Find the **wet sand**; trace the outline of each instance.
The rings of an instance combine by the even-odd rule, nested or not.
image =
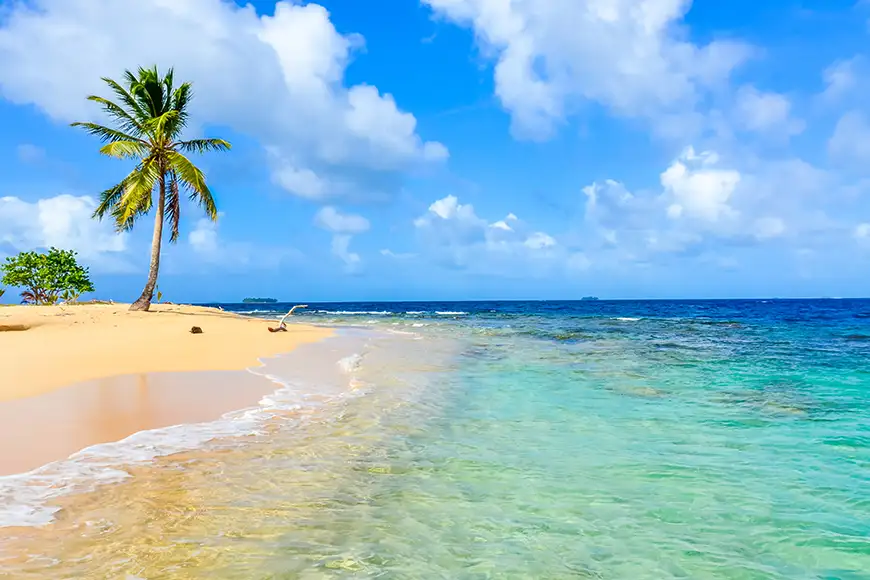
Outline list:
[[[131,375],[90,381],[39,395],[0,403],[0,476],[26,472],[56,460],[64,459],[78,451],[96,444],[118,441],[140,431],[177,425],[212,421],[229,412],[255,406],[263,396],[274,391],[279,387],[266,378],[244,371],[169,373]]]

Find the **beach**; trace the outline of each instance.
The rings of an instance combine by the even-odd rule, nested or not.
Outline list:
[[[87,446],[119,440],[136,432],[179,424],[214,420],[227,412],[255,405],[262,396],[276,389],[267,379],[239,371],[259,366],[262,359],[288,352],[302,344],[318,341],[330,335],[329,329],[303,325],[288,325],[287,332],[269,333],[267,327],[275,322],[248,318],[213,308],[173,305],[154,305],[151,312],[130,312],[124,303],[57,306],[12,306],[0,308],[0,351],[4,355],[0,373],[0,468],[0,476],[29,470],[51,461],[62,459]],[[202,334],[191,334],[193,325],[202,328]]]
[[[26,448],[30,437],[56,441],[77,435],[56,425],[63,416],[78,416],[78,431],[103,419],[140,431],[122,440],[88,448],[29,473],[0,477],[0,574],[16,578],[453,578],[766,578],[865,578],[870,565],[867,489],[870,331],[870,301],[600,301],[581,302],[313,303],[295,320],[333,329],[328,339],[306,342],[249,370],[125,374],[101,388],[99,379],[1,403],[10,430]],[[223,311],[261,317],[254,325],[269,325],[290,306],[222,304]],[[133,403],[174,424],[202,411],[201,422],[149,429],[124,407]],[[226,407],[246,408],[209,421],[233,392],[241,398]],[[89,419],[82,408],[97,409]]]

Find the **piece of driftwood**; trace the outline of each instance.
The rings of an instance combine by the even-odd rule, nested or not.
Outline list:
[[[278,327],[268,327],[269,332],[287,332],[286,323],[286,319],[293,314],[296,309],[303,308],[307,308],[307,305],[295,305],[282,318],[279,323]]]
[[[193,334],[202,334],[203,332],[203,330],[198,326],[192,326],[190,332]]]
[[[21,324],[0,324],[0,332],[4,332],[11,331],[9,332],[24,331],[28,330],[31,328],[29,325]]]

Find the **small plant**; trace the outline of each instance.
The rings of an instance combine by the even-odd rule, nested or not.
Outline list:
[[[64,302],[70,303],[74,303],[78,302],[81,292],[76,291],[71,289],[66,289],[60,295]]]
[[[7,258],[4,264],[0,265],[0,270],[3,274],[2,283],[11,286],[25,288],[21,293],[22,303],[46,305],[56,304],[60,298],[69,301],[76,301],[81,294],[94,291],[87,269],[76,262],[76,252],[52,248],[47,252],[41,253],[33,251],[20,253],[16,256]]]

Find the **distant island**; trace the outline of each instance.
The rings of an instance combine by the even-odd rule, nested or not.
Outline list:
[[[242,302],[245,303],[277,303],[279,300],[272,298],[244,298]]]
[[[581,298],[581,300],[586,301],[592,301],[599,300],[599,298],[595,296],[586,296]]]

